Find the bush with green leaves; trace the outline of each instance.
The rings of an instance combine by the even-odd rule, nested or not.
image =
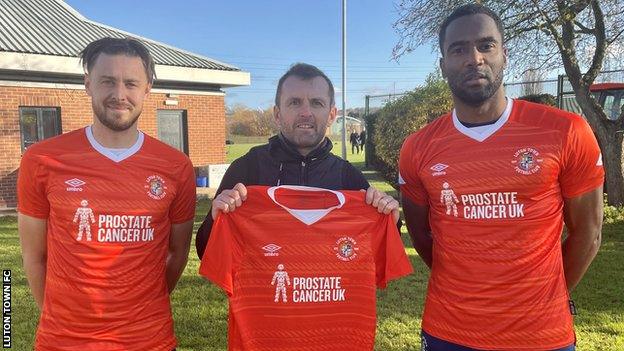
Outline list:
[[[439,73],[433,73],[427,78],[424,85],[413,90],[400,98],[386,104],[374,117],[374,131],[373,140],[376,159],[373,164],[389,183],[397,189],[398,167],[398,160],[401,147],[406,137],[440,116],[452,110],[452,98],[447,84],[441,77]]]
[[[613,223],[624,222],[624,206],[612,206],[608,204],[606,193],[604,199],[604,220],[603,218],[604,223],[611,224]]]

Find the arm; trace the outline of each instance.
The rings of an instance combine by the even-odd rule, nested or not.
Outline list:
[[[406,224],[414,247],[425,264],[430,268],[432,267],[432,251],[433,241],[431,236],[431,232],[428,220],[429,207],[415,204],[405,197],[404,196],[402,201]]]
[[[186,222],[171,225],[171,232],[169,242],[168,255],[166,261],[166,278],[169,294],[173,291],[179,279],[183,272],[187,262],[192,234],[193,220],[190,220]]]
[[[215,217],[213,217],[213,207],[218,196],[227,189],[233,189],[237,183],[248,184],[249,180],[247,177],[249,173],[249,164],[255,160],[248,154],[234,161],[226,171],[220,185],[215,194],[215,198],[210,205],[212,205],[196,234],[195,245],[198,257],[201,261],[208,241]]]
[[[598,188],[574,198],[564,199],[564,219],[567,229],[568,235],[563,244],[562,248],[564,271],[568,290],[571,292],[581,280],[598,251],[601,241],[601,231],[603,215],[603,187],[599,186]]]
[[[47,241],[46,237],[47,231],[47,220],[29,216],[19,213],[18,216],[18,228],[24,269],[31,291],[39,309],[42,309],[45,288],[47,256]]]

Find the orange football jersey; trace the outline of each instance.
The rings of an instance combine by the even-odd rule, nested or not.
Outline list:
[[[356,191],[332,191],[323,189],[295,186],[268,187],[264,186],[249,186],[247,200],[233,213],[220,214],[215,223],[200,268],[200,273],[221,287],[229,295],[229,350],[372,350],[374,343],[376,320],[376,287],[384,288],[388,281],[411,273],[412,269],[395,224],[390,215],[382,215],[364,201],[365,192]]]
[[[604,175],[599,147],[589,126],[581,117],[553,108],[526,102],[508,99],[506,111],[495,124],[474,129],[463,126],[454,113],[441,117],[406,139],[400,154],[400,179],[402,193],[413,203],[429,206],[429,220],[433,241],[433,260],[422,325],[426,332],[440,339],[479,349],[514,350],[551,350],[572,344],[575,340],[562,261],[561,238],[563,223],[563,199],[574,197],[594,189],[602,184]]]
[[[172,350],[176,344],[165,272],[171,225],[188,221],[194,217],[195,199],[194,173],[190,160],[183,154],[159,141],[141,133],[135,145],[124,152],[115,154],[98,144],[88,127],[35,144],[27,149],[21,162],[18,181],[18,211],[23,214],[47,220],[47,270],[43,308],[35,341],[35,350]]]

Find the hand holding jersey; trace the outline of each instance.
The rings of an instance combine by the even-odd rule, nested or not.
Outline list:
[[[224,190],[213,199],[211,214],[214,221],[217,217],[219,212],[227,213],[232,212],[238,207],[240,207],[247,197],[247,188],[241,183],[237,183],[233,189]],[[367,189],[365,198],[366,204],[371,205],[380,213],[387,214],[392,214],[393,218],[396,223],[399,219],[399,202],[391,196],[371,186]]]
[[[269,187],[265,186],[248,186],[246,203],[234,212],[222,214],[216,219],[200,268],[200,273],[221,287],[228,295],[230,301],[229,318],[229,350],[291,350],[295,349],[318,350],[338,349],[351,350],[369,350],[373,349],[376,324],[376,287],[384,288],[389,281],[411,273],[412,269],[396,227],[389,215],[380,214],[365,202],[365,194],[360,191],[332,191],[324,189],[292,186]]]

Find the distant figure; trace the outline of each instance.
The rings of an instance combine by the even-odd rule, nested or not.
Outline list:
[[[350,135],[350,141],[352,148],[352,154],[356,153],[356,151],[358,155],[360,151],[360,139],[359,134],[355,131],[353,131]]]
[[[360,147],[361,151],[364,151],[364,149],[366,141],[366,131],[364,130],[362,130],[359,136],[360,140]]]

